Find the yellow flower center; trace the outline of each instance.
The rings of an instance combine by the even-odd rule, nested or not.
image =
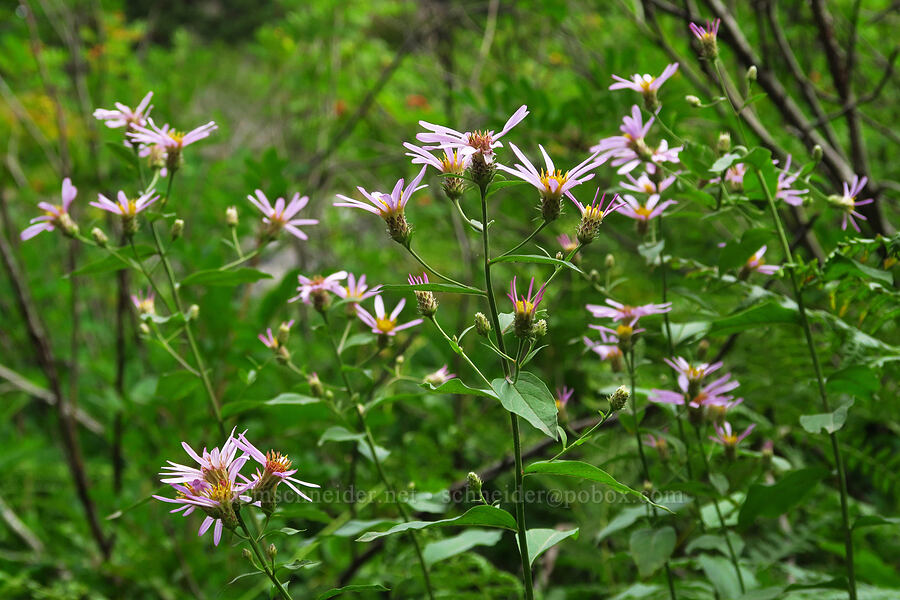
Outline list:
[[[442,167],[441,168],[442,172],[447,173],[461,174],[464,170],[463,164],[459,157],[458,151],[454,150],[452,154],[452,159],[450,159],[445,155],[441,162]]]
[[[534,307],[533,303],[527,300],[519,300],[515,302],[515,312],[518,314],[530,314],[534,311]]]
[[[589,205],[591,206],[586,206],[582,214],[582,218],[590,220],[594,220],[602,222],[603,218],[603,212],[599,205]]]
[[[617,326],[616,333],[619,338],[628,339],[633,333],[633,327],[629,325],[622,324]]]
[[[652,209],[650,209],[643,205],[642,205],[634,209],[634,212],[640,217],[645,220],[649,219],[650,214],[652,213]]]
[[[565,173],[558,169],[551,172],[544,171],[542,168],[540,180],[548,194],[559,195],[562,186],[568,179],[569,173],[567,170]],[[551,180],[556,182],[555,191],[551,188],[550,184]]]
[[[655,187],[652,183],[648,182],[649,183],[645,183],[643,187],[645,192],[649,194],[655,193]]]
[[[178,147],[182,146],[185,135],[186,133],[174,130],[168,130],[167,135],[174,141],[175,141]]]
[[[389,333],[395,329],[396,323],[395,321],[385,317],[376,319],[376,327],[380,332],[385,334]]]

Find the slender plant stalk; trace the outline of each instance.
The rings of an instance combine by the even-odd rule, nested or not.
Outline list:
[[[236,509],[235,513],[239,522],[254,553],[262,566],[265,573],[270,579],[275,587],[278,591],[280,596],[283,600],[293,600],[291,596],[287,590],[277,577],[274,568],[268,565],[265,556],[259,547],[258,543],[247,526],[240,511]]]
[[[515,469],[515,495],[516,517],[518,532],[519,546],[526,600],[534,600],[533,584],[527,542],[527,530],[525,521],[524,490],[524,478],[518,416],[510,411],[510,418],[514,449]],[[482,232],[485,288],[489,306],[489,310],[499,350],[506,354],[496,301],[494,297],[491,274],[489,232],[487,210],[487,186],[480,186],[483,225]],[[508,362],[501,360],[505,376],[510,375]]]

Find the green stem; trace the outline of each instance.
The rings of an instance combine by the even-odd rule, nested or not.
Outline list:
[[[533,600],[534,596],[530,561],[528,551],[524,501],[524,479],[518,418],[515,413],[510,412],[510,417],[514,449],[515,467],[515,499],[520,558],[522,566],[526,600]],[[500,351],[506,354],[496,301],[494,297],[491,274],[489,233],[487,207],[487,186],[480,186],[483,228],[482,233],[485,286],[489,309],[498,347]],[[500,360],[506,377],[510,374],[508,361]]]
[[[233,226],[229,229],[231,229],[232,239],[235,250],[238,255],[239,259],[243,259],[244,257],[236,231],[237,227]]]
[[[498,258],[504,257],[514,253],[517,250],[526,244],[530,241],[544,229],[548,223],[546,221],[542,221],[542,223],[527,237],[521,242],[511,249],[501,254]]]
[[[135,259],[142,273],[149,283],[154,292],[161,300],[165,305],[168,312],[172,312],[171,306],[165,296],[161,292],[157,286],[150,273],[146,269],[136,249],[133,236],[129,236],[129,242]]]
[[[470,289],[475,289],[440,273],[423,260],[409,245],[404,246],[414,259],[427,270],[431,272],[435,276],[449,283],[462,287]]]
[[[259,547],[258,543],[249,530],[239,510],[234,511],[238,521],[245,534],[247,539],[254,553],[262,566],[264,572],[270,579],[283,600],[293,600],[291,596],[287,590],[277,577],[273,566],[272,568],[269,567],[263,553]]]
[[[226,271],[230,269],[240,265],[250,260],[261,253],[266,244],[261,244],[249,253],[243,255],[238,259],[224,265],[217,270],[222,271]]]
[[[457,342],[454,342],[446,333],[439,324],[434,316],[428,318],[436,327],[445,339],[451,346],[454,350],[459,349],[459,354],[466,362],[481,378],[487,385],[490,390],[491,388],[491,383],[462,349]]]

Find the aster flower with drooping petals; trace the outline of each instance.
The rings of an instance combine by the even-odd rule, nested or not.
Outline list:
[[[133,304],[141,316],[155,314],[155,295],[152,289],[147,288],[146,292],[140,291],[136,294],[132,294],[130,298]]]
[[[675,175],[668,176],[657,183],[649,177],[648,173],[643,173],[636,179],[629,173],[625,175],[629,182],[620,182],[620,186],[627,190],[639,193],[644,193],[649,195],[660,194],[670,186],[676,179]]]
[[[356,305],[356,313],[360,320],[370,328],[372,332],[381,336],[394,336],[398,332],[415,326],[423,322],[423,319],[418,318],[401,325],[397,324],[399,315],[406,303],[406,298],[401,299],[389,316],[386,312],[384,302],[380,295],[375,297],[374,303],[375,313],[375,317],[360,306]]]
[[[135,125],[140,126],[145,126],[148,118],[153,106],[149,104],[153,95],[153,91],[149,91],[145,96],[133,110],[129,107],[119,102],[115,102],[115,109],[106,109],[98,108],[93,113],[94,118],[103,121],[106,126],[110,128],[126,127],[128,129]]]
[[[290,202],[286,203],[285,198],[278,197],[273,206],[262,191],[257,189],[254,196],[249,194],[247,198],[264,214],[263,221],[267,226],[265,234],[272,238],[276,237],[281,230],[285,229],[294,236],[302,240],[307,240],[308,236],[298,227],[308,225],[314,225],[320,222],[315,219],[298,219],[293,217],[309,203],[309,198],[305,196],[301,197],[299,193],[295,193]]]
[[[556,389],[555,403],[558,410],[564,410],[573,395],[575,390],[573,388],[569,388],[565,386],[563,386]]]
[[[347,285],[336,287],[334,291],[338,296],[352,304],[358,303],[371,297],[378,295],[381,291],[381,286],[377,285],[370,289],[366,283],[366,275],[361,275],[358,279],[351,273],[347,273]]]
[[[615,322],[622,321],[632,326],[637,323],[638,319],[644,316],[655,314],[663,314],[671,311],[672,303],[670,302],[659,304],[650,304],[635,306],[626,305],[608,298],[606,301],[607,306],[588,304],[586,308],[595,318],[610,318]]]
[[[334,294],[340,296],[342,286],[338,283],[347,278],[347,272],[342,270],[325,277],[318,275],[311,278],[303,275],[298,275],[298,281],[300,285],[297,287],[298,295],[289,299],[288,302],[293,302],[299,299],[305,304],[311,304],[319,311],[325,310],[330,302],[330,298],[329,294]]]
[[[591,153],[601,153],[603,159],[612,159],[611,166],[619,166],[618,173],[623,174],[628,173],[638,166],[643,161],[652,161],[653,151],[647,144],[645,138],[655,119],[653,116],[644,125],[640,109],[637,105],[632,105],[631,116],[625,116],[620,127],[621,135],[602,139],[598,144],[590,148]]]
[[[424,176],[427,167],[423,166],[421,170],[410,183],[404,189],[405,179],[398,180],[390,194],[379,192],[368,192],[362,187],[356,188],[369,203],[364,202],[339,194],[335,196],[343,201],[332,203],[337,207],[344,207],[357,208],[379,216],[384,219],[388,227],[388,232],[394,240],[403,245],[408,245],[411,235],[411,231],[404,214],[404,209],[413,193],[428,186],[419,184]]]
[[[668,207],[678,203],[674,200],[667,200],[660,202],[661,197],[657,194],[653,194],[647,198],[646,202],[642,202],[630,195],[624,195],[624,204],[620,210],[621,214],[636,221],[638,229],[641,234],[646,233],[650,221],[655,218],[661,216]]]
[[[262,468],[257,470],[244,490],[252,499],[261,503],[261,507],[264,512],[271,513],[275,505],[275,493],[279,484],[283,483],[302,498],[308,501],[312,501],[297,485],[312,488],[320,488],[318,484],[306,482],[292,476],[299,470],[292,468],[292,461],[284,454],[271,450],[265,453],[260,450],[247,439],[244,433],[240,433],[237,438],[235,444],[251,458],[257,462]]]
[[[780,270],[780,266],[776,265],[769,265],[765,263],[764,256],[767,250],[767,246],[763,245],[760,249],[755,252],[746,262],[742,267],[739,274],[739,278],[743,280],[747,278],[753,271],[766,275],[772,275]]]
[[[564,172],[556,168],[553,162],[541,144],[539,148],[545,162],[545,167],[539,172],[515,144],[510,143],[510,147],[516,156],[521,162],[510,168],[499,164],[497,168],[527,182],[537,189],[541,198],[541,210],[544,221],[549,222],[555,220],[559,215],[561,207],[561,199],[563,195],[575,200],[570,190],[576,186],[593,178],[594,174],[589,172],[606,161],[598,160],[596,152],[570,170]]]
[[[443,149],[443,157],[439,158],[422,148],[407,142],[402,145],[411,152],[405,154],[412,158],[412,164],[430,165],[443,174],[462,175],[471,164],[471,156],[462,154],[459,150]],[[459,177],[442,177],[441,185],[444,192],[452,200],[458,199],[465,190],[466,180]]]
[[[776,199],[781,199],[793,206],[801,206],[803,202],[802,196],[808,192],[808,189],[796,190],[791,188],[800,176],[800,170],[792,174],[789,172],[792,160],[792,156],[788,155],[784,169],[779,173],[777,182]]]
[[[31,219],[29,226],[21,232],[20,237],[23,241],[30,239],[44,231],[52,231],[59,226],[65,235],[72,237],[78,233],[78,227],[71,218],[68,211],[77,194],[77,189],[71,184],[71,178],[63,178],[61,196],[62,203],[58,206],[43,201],[38,203],[37,207],[44,211],[43,215]]]
[[[858,201],[856,198],[864,188],[868,180],[864,175],[861,179],[858,175],[854,175],[853,182],[843,182],[843,194],[840,196],[830,196],[829,200],[832,205],[843,211],[841,230],[846,230],[848,221],[857,232],[861,230],[855,219],[867,220],[867,218],[855,209],[860,206],[870,204],[874,202],[874,198]]]
[[[546,285],[546,283],[539,288],[534,294],[534,278],[531,278],[527,294],[518,295],[516,287],[517,278],[515,276],[511,282],[510,289],[508,296],[513,304],[514,320],[514,331],[517,337],[524,338],[529,337],[532,332],[532,328],[538,304],[542,301]]]
[[[756,424],[752,424],[739,435],[733,430],[731,424],[726,421],[720,426],[716,424],[716,436],[709,436],[712,441],[723,446],[729,459],[733,459],[735,455],[737,446],[754,430]]]
[[[260,333],[257,337],[264,345],[275,353],[278,358],[288,359],[291,355],[285,346],[289,338],[290,330],[294,323],[293,319],[286,322],[282,322],[278,330],[277,334],[273,334],[272,328],[267,328],[264,334]]]
[[[621,209],[626,204],[620,200],[618,194],[614,195],[604,208],[605,193],[598,199],[600,189],[598,188],[591,204],[582,205],[578,200],[573,197],[570,198],[579,210],[581,215],[581,220],[576,232],[576,237],[581,244],[589,244],[596,236],[605,217]]]
[[[648,74],[633,74],[631,80],[625,79],[617,75],[611,75],[616,82],[609,86],[609,90],[628,89],[641,93],[644,98],[646,108],[652,112],[656,112],[660,107],[657,96],[657,92],[663,83],[677,71],[679,65],[677,62],[668,65],[658,77],[654,77]]]
[[[743,191],[743,183],[744,177],[747,171],[747,166],[743,163],[735,163],[725,171],[724,180],[725,182],[733,192],[739,192]],[[719,177],[709,180],[711,183],[718,183],[723,180]]]
[[[114,203],[102,194],[98,194],[98,200],[90,203],[91,206],[119,215],[122,219],[123,229],[126,235],[132,235],[137,232],[138,226],[137,215],[158,200],[159,196],[152,189],[136,199],[129,199],[124,191],[120,190],[117,195],[118,203]]]
[[[460,132],[450,128],[422,121],[418,123],[429,132],[416,134],[417,141],[433,145],[423,147],[427,150],[458,150],[461,156],[472,157],[477,161],[488,165],[493,164],[494,150],[503,146],[498,140],[523,120],[529,113],[527,106],[522,105],[508,120],[500,132],[496,133],[492,130],[468,132]]]
[[[705,28],[692,23],[688,24],[690,29],[699,41],[701,52],[701,57],[710,60],[714,59],[718,56],[717,39],[717,35],[721,20],[718,18],[713,21],[708,20]]]
[[[426,375],[423,379],[424,383],[428,384],[434,387],[437,387],[457,377],[455,374],[449,372],[448,366],[445,363],[442,367],[435,371]]]
[[[597,354],[603,361],[609,361],[613,372],[617,372],[621,371],[623,354],[619,346],[619,341],[618,337],[614,331],[607,328],[601,328],[599,326],[595,327],[600,331],[601,341],[597,342],[584,335],[582,339],[587,349]]]
[[[578,242],[567,234],[560,234],[556,239],[560,246],[563,250],[566,255],[577,249],[578,245]]]
[[[166,167],[173,172],[181,166],[182,158],[182,152],[185,147],[208,137],[218,128],[215,122],[211,121],[186,133],[175,130],[166,124],[161,129],[149,118],[146,127],[138,125],[132,125],[133,130],[125,134],[135,143],[160,146],[166,150]]]
[[[672,368],[678,375],[677,381],[680,388],[686,393],[692,396],[696,395],[699,391],[700,386],[705,378],[710,374],[718,370],[723,366],[723,362],[693,364],[682,357],[674,357],[674,359],[664,358],[664,362]]]

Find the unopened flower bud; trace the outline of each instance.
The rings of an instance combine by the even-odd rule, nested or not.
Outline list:
[[[252,561],[252,555],[251,551],[247,548],[243,548],[242,552],[242,556],[246,559]]]
[[[397,366],[401,366],[405,363],[405,359],[404,355],[400,354],[395,359],[395,363]]]
[[[316,372],[312,372],[307,378],[307,382],[309,386],[310,390],[310,395],[316,398],[320,398],[324,397],[325,393],[324,387]]]
[[[547,334],[548,330],[548,325],[546,319],[538,319],[534,324],[532,328],[532,336],[536,339],[543,337]]]
[[[139,324],[139,328],[140,332],[144,335],[149,335],[151,330],[147,324],[143,322]]]
[[[747,80],[754,83],[757,79],[757,69],[756,65],[752,65],[747,69],[746,76]]]
[[[181,237],[184,229],[184,224],[185,224],[183,219],[176,219],[173,223],[171,229],[171,239],[174,241]]]
[[[606,269],[613,269],[615,266],[615,258],[613,254],[607,254],[605,258],[605,260],[604,264]]]
[[[474,472],[469,472],[467,475],[467,486],[477,494],[481,493],[483,482],[479,475]]]
[[[400,213],[387,214],[384,218],[388,228],[388,233],[392,239],[403,246],[407,246],[412,236],[412,231],[404,215],[401,211]]]
[[[690,105],[698,108],[702,106],[702,102],[701,102],[700,98],[694,95],[685,95],[685,101]]]
[[[716,149],[719,154],[722,155],[726,154],[731,148],[732,144],[730,133],[726,132],[721,132],[718,137]]]
[[[238,212],[235,206],[231,206],[226,209],[226,224],[230,227],[236,227],[239,221]]]
[[[822,145],[816,144],[813,149],[812,155],[814,162],[818,163],[822,159],[823,155],[823,150]]]
[[[643,494],[648,497],[651,496],[654,490],[654,487],[652,482],[646,479],[643,484]]]
[[[669,452],[668,443],[665,438],[659,436],[655,441],[655,447],[660,458],[664,462],[669,459]]]
[[[271,559],[275,558],[277,554],[277,550],[276,546],[272,543],[269,543],[271,544],[267,547],[266,552],[267,556]]]
[[[78,234],[79,230],[78,226],[67,212],[62,212],[58,218],[57,223],[65,236],[69,237],[74,237]]]
[[[434,316],[436,314],[438,307],[438,303],[433,293],[429,291],[415,291],[418,312],[423,316],[427,318]]]
[[[474,322],[476,331],[479,335],[483,337],[487,337],[490,332],[492,328],[490,323],[487,318],[483,313],[479,312],[475,316]]]
[[[624,408],[630,396],[628,388],[624,385],[617,388],[609,398],[610,408],[613,411],[619,411]]]
[[[283,347],[288,341],[290,335],[290,331],[293,321],[288,322],[282,322],[279,327],[277,334],[277,339],[279,346]]]
[[[556,259],[559,260],[563,260],[564,258],[564,256],[563,252],[559,251],[558,251],[555,256]]]
[[[104,232],[98,227],[94,227],[91,231],[91,235],[96,244],[100,247],[105,248],[108,243],[108,238]]]
[[[199,306],[197,304],[193,304],[189,307],[187,316],[188,320],[195,320],[198,318],[200,310]]]
[[[334,399],[334,395],[333,391],[329,390],[326,390],[324,396],[326,400],[331,401]]]

